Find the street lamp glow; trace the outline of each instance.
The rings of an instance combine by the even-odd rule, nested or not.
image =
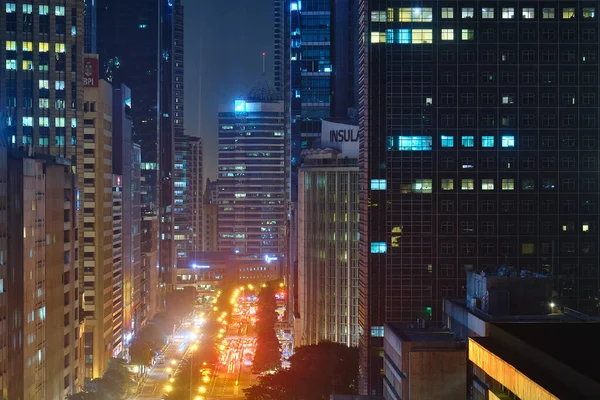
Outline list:
[[[220,333],[216,336],[220,339],[223,338],[223,334]]]
[[[171,373],[172,372],[172,368],[171,367],[167,367],[166,369],[167,373]]]
[[[253,290],[254,288],[252,284],[248,284],[248,289]]]
[[[207,388],[203,386],[202,385],[199,389],[199,391],[201,394],[205,394],[207,392]]]
[[[205,375],[202,379],[204,383],[208,383],[210,381],[210,377],[206,376]]]
[[[284,287],[284,283],[283,282],[278,285],[282,288]]]
[[[555,303],[553,302],[551,302],[550,305],[551,308],[554,308],[555,307]]]
[[[169,380],[170,383],[173,383],[175,380],[172,376]]]
[[[219,348],[222,352],[225,348],[225,346],[224,345],[220,345]]]
[[[176,365],[177,363],[178,362],[174,359],[172,360],[171,361],[171,365]]]
[[[214,306],[213,311],[217,312],[215,311],[218,311],[218,309],[219,308],[215,307]]]
[[[171,392],[173,389],[174,388],[170,385],[166,385],[165,389],[167,392]]]

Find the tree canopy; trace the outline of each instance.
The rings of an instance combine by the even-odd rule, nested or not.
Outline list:
[[[272,370],[277,370],[281,365],[281,349],[275,331],[275,325],[277,321],[275,293],[272,286],[268,285],[260,291],[257,304],[256,341],[257,344],[252,368],[254,373],[259,373]]]
[[[124,360],[114,358],[109,361],[107,369],[102,377],[93,380],[85,385],[84,391],[73,395],[68,398],[71,400],[124,400],[130,398],[134,393],[135,389],[135,385],[131,378],[130,372],[127,368]]]
[[[274,374],[261,376],[258,384],[244,390],[247,400],[277,400],[281,399],[294,400],[328,400],[331,394],[343,394],[350,395],[358,393],[358,352],[356,348],[351,348],[341,344],[330,342],[322,342],[316,345],[298,347],[290,359],[291,367],[287,370],[281,370]]]

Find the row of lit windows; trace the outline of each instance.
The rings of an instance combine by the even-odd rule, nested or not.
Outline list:
[[[423,8],[415,7],[413,8],[401,8],[397,9],[389,8],[384,11],[371,11],[371,22],[432,22],[433,18],[433,13],[432,8]],[[502,19],[515,19],[516,13],[514,7],[504,7],[500,9],[500,14]],[[461,19],[473,19],[475,16],[475,8],[471,7],[461,7]],[[492,7],[483,7],[481,10],[481,19],[495,19],[495,9]],[[521,15],[523,19],[535,19],[536,10],[532,7],[525,7],[521,9]],[[454,7],[442,7],[440,15],[442,19],[454,19]],[[562,19],[573,19],[576,15],[576,9],[573,7],[564,7],[562,10]],[[542,19],[555,19],[556,15],[556,8],[542,8]],[[595,18],[595,7],[583,7],[581,16],[585,19],[591,19]]]
[[[401,193],[433,193],[433,183],[431,179],[418,179],[411,184],[401,185]],[[383,179],[372,179],[370,183],[370,187],[371,191],[387,190],[387,180]],[[470,191],[475,190],[475,184],[476,180],[473,178],[465,178],[460,180],[461,184],[460,189],[464,191]],[[501,190],[506,191],[510,191],[515,190],[515,178],[502,178],[500,184]],[[493,191],[496,187],[494,178],[483,178],[481,181],[481,191]],[[440,186],[442,191],[453,191],[455,188],[455,182],[453,178],[442,178]],[[526,191],[532,191],[536,189],[535,179],[521,179],[521,190]],[[555,190],[557,186],[554,178],[542,179],[542,189],[550,191]],[[563,185],[565,189],[569,188],[574,189],[574,181],[572,185],[569,181],[565,181]],[[585,189],[588,190],[595,185],[587,179]]]
[[[66,142],[65,136],[61,136],[57,135],[54,142],[55,146],[65,146]],[[38,145],[44,147],[49,146],[49,137],[38,137]],[[33,140],[31,136],[24,135],[22,138],[22,145],[33,145]],[[16,144],[16,136],[12,134],[11,139],[11,144]],[[71,138],[71,145],[74,146],[76,145],[76,139],[73,135]]]
[[[23,116],[22,119],[22,126],[27,127],[34,127],[34,117],[28,116]],[[40,127],[50,127],[50,117],[39,117],[38,122]],[[65,117],[55,117],[55,127],[65,127]],[[76,118],[71,118],[71,127],[74,128],[77,126],[77,122]]]
[[[428,151],[432,150],[432,136],[389,136],[387,140],[387,150],[394,151]],[[502,148],[515,148],[515,135],[501,135],[500,140],[500,144]],[[455,147],[455,137],[452,135],[441,135],[441,147],[450,148]],[[486,135],[481,137],[481,148],[491,148],[495,147],[495,137]],[[470,135],[461,136],[461,146],[467,148],[475,147],[475,137]]]
[[[7,14],[15,13],[17,8],[15,3],[6,3],[5,9]],[[22,4],[22,10],[23,14],[33,14],[33,6],[30,4]],[[56,16],[65,16],[65,6],[55,6],[54,8]],[[49,15],[49,5],[39,5],[39,15]]]
[[[17,51],[17,41],[6,40],[6,51]],[[22,41],[22,50],[28,52],[33,50],[33,42],[29,41]],[[49,43],[45,42],[39,42],[38,44],[39,52],[49,52]],[[66,47],[64,43],[55,43],[55,53],[65,53]]]
[[[462,220],[460,224],[460,233],[476,234],[476,222],[471,220]],[[495,230],[494,221],[485,220],[481,222],[480,233],[484,234],[494,234]],[[445,234],[452,234],[455,230],[454,225],[455,227],[454,221],[441,221],[440,226],[440,233]],[[522,233],[536,233],[535,222],[530,220],[526,220],[521,222]],[[591,233],[596,231],[596,227],[594,221],[583,221],[581,224],[581,232],[586,233]],[[565,233],[575,233],[576,231],[574,222],[563,222],[561,225],[560,230]]]
[[[502,135],[501,137],[500,144],[502,148],[515,148],[515,135]],[[454,136],[450,135],[441,135],[441,147],[451,148],[455,146]],[[495,136],[481,136],[481,146],[485,148],[493,148],[495,145]],[[475,139],[474,136],[461,136],[461,143],[462,147],[474,147],[475,143]]]

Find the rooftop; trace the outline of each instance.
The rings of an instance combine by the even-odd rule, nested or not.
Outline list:
[[[392,323],[386,323],[386,329],[391,329],[391,331],[403,341],[420,342],[461,342],[461,340],[456,339],[454,334],[450,330],[439,327],[415,328],[412,324]]]
[[[246,97],[246,101],[269,102],[281,100],[281,96],[280,95],[275,88],[271,86],[267,80],[262,80],[257,83],[250,91]]]

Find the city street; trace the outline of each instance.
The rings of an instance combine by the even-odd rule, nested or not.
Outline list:
[[[182,359],[189,344],[182,338],[174,338],[166,347],[164,353],[165,364],[156,364],[148,374],[136,399],[143,400],[160,400],[166,392],[167,385],[169,385],[168,379],[170,374],[174,374],[175,368]],[[175,365],[172,364],[172,360],[176,361]]]

